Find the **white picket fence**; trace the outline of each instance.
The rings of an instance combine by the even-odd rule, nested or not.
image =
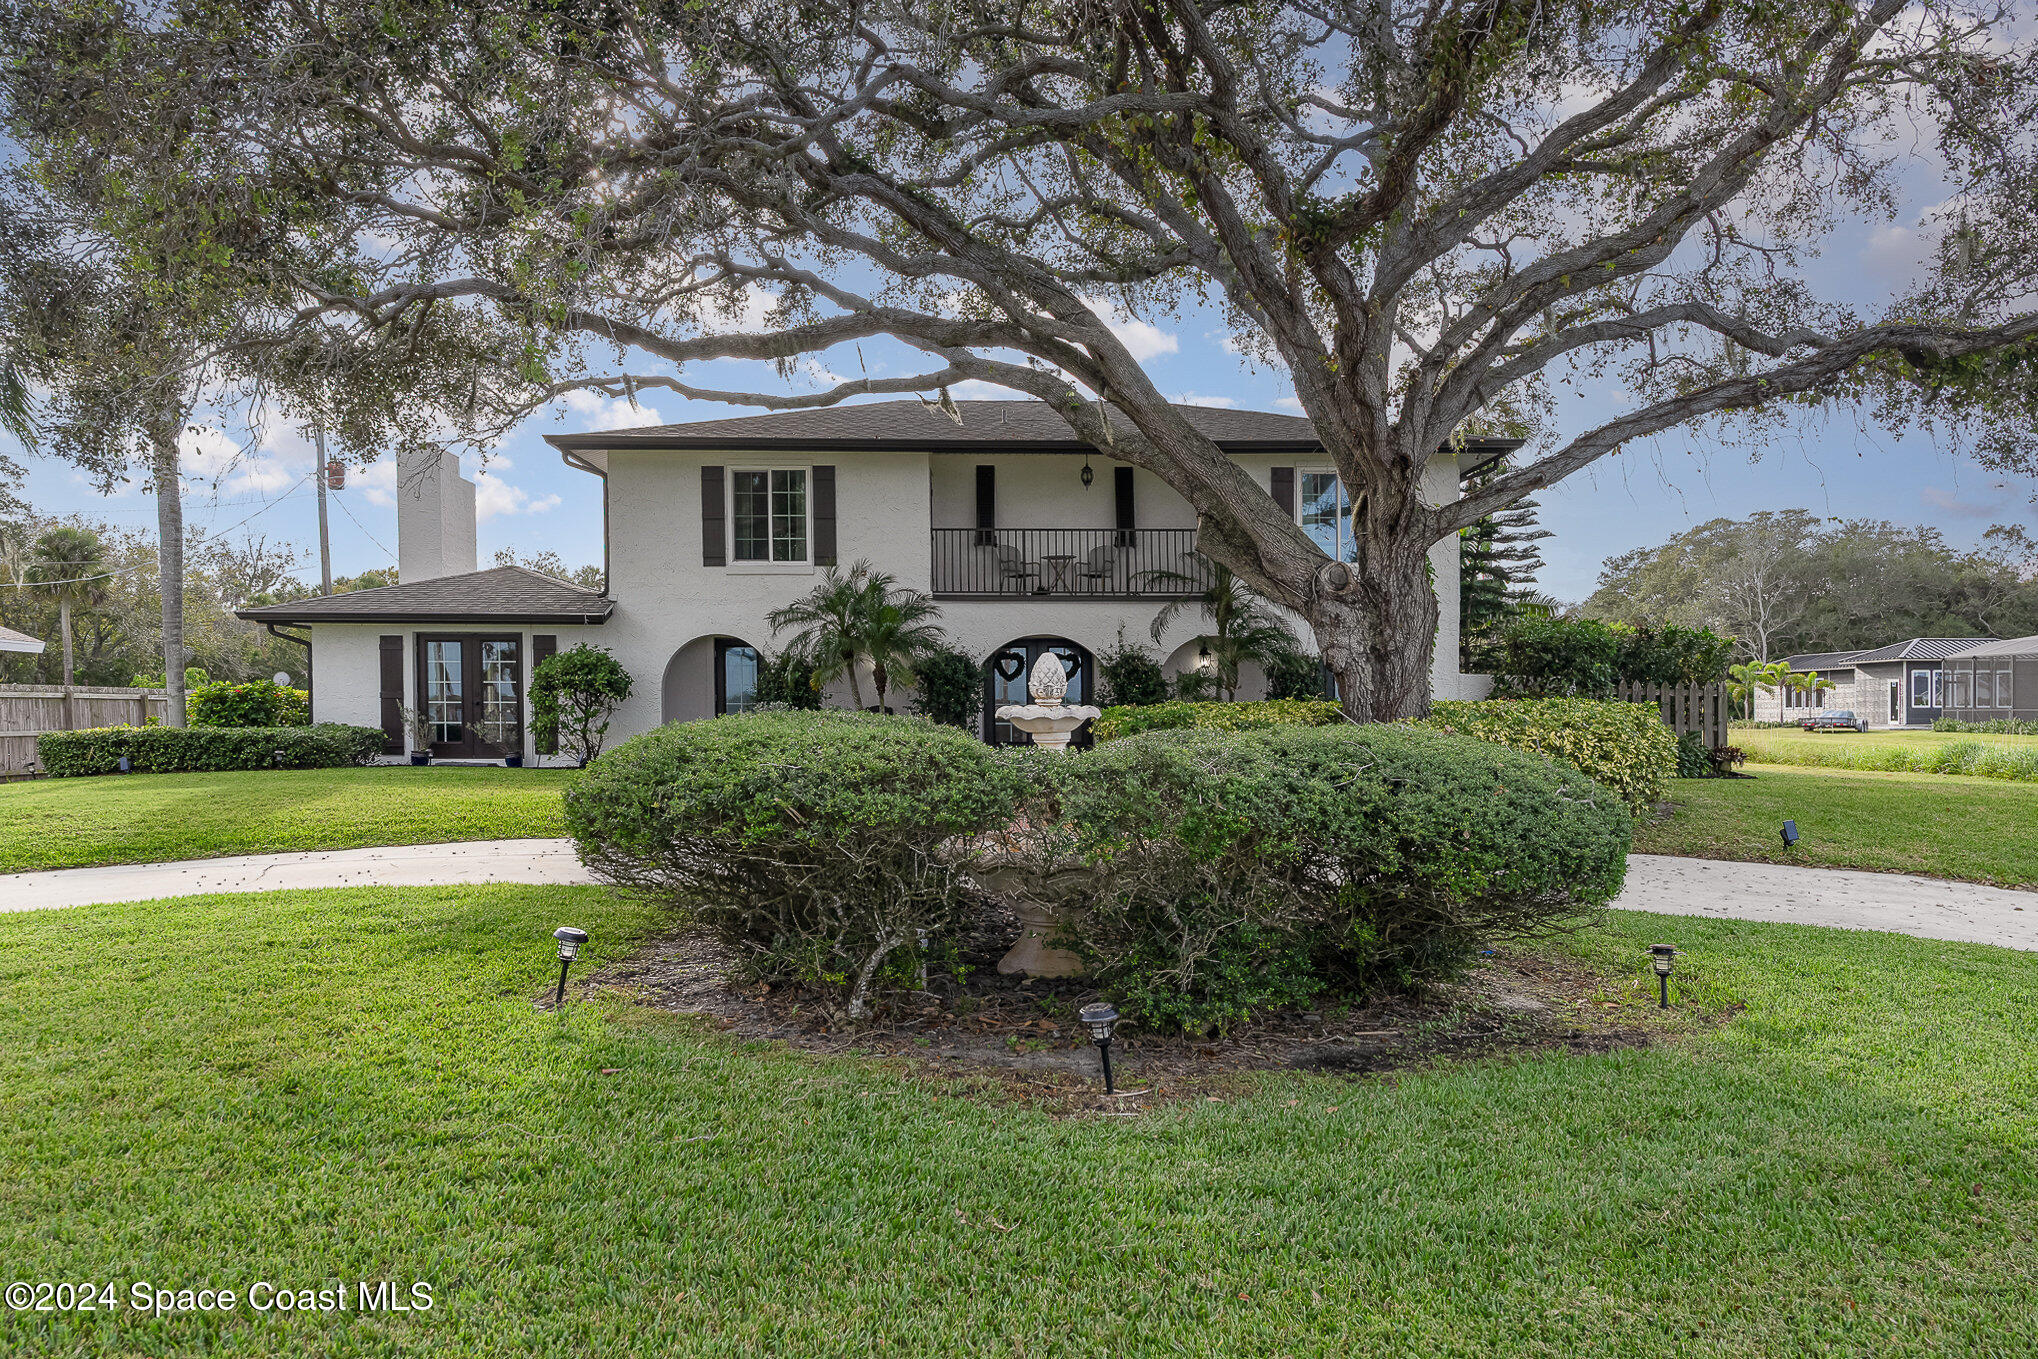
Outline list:
[[[167,711],[168,696],[163,690],[111,687],[0,685],[0,780],[27,777],[37,762],[36,737],[48,732],[82,730],[126,724],[144,725],[151,716],[160,720]]]
[[[1707,750],[1728,744],[1729,701],[1724,684],[1680,684],[1676,685],[1625,683],[1618,686],[1616,697],[1623,701],[1656,705],[1664,723],[1680,736],[1688,731],[1697,732]]]

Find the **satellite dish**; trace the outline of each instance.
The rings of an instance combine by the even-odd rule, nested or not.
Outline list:
[[[273,681],[278,687],[289,687],[291,677],[288,672],[279,671],[274,674]]]

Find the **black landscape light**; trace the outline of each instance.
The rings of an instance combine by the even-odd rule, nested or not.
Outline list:
[[[554,931],[554,936],[558,943],[558,954],[561,966],[557,991],[555,995],[555,1009],[563,1004],[563,995],[569,967],[580,949],[588,940],[589,936],[584,930],[569,926],[563,926]]]
[[[1793,848],[1799,840],[1799,833],[1793,818],[1784,822],[1780,832],[1782,843],[1786,849]]]
[[[1673,960],[1677,951],[1673,945],[1659,944],[1650,947],[1653,968],[1659,980],[1659,1008],[1668,1008],[1667,985],[1673,968]]]
[[[118,758],[118,771],[123,774],[128,774],[132,772],[133,766],[130,756],[123,754]]]
[[[279,747],[273,750],[274,761],[277,767],[281,768],[284,764],[285,760],[285,753],[283,749]]]
[[[1115,1093],[1110,1055],[1113,1028],[1119,1017],[1114,1007],[1107,1002],[1095,1002],[1081,1007],[1079,1019],[1088,1029],[1100,1052],[1106,1094]]]

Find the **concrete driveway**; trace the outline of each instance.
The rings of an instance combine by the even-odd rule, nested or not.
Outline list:
[[[1634,854],[1625,890],[1614,905],[1619,909],[1884,931],[2038,951],[2038,893],[1890,874]],[[522,839],[221,858],[164,864],[94,867],[0,876],[0,912],[226,893],[351,886],[457,886],[484,883],[581,885],[593,882],[566,839]]]

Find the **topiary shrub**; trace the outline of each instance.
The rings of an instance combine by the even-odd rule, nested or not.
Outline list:
[[[1024,784],[1017,766],[971,735],[921,719],[850,713],[785,711],[667,726],[625,742],[593,763],[566,795],[566,822],[583,860],[605,880],[649,894],[685,911],[738,951],[755,977],[800,979],[845,997],[852,1018],[863,1015],[890,959],[908,960],[925,930],[930,943],[951,927],[966,898],[965,874],[979,837],[1010,825]]]
[[[1639,812],[1661,800],[1678,766],[1676,739],[1653,706],[1579,699],[1497,700],[1474,701],[1439,700],[1421,724],[1540,754],[1569,764],[1619,793],[1631,810]]]
[[[533,669],[531,696],[534,729],[542,746],[561,749],[585,763],[599,755],[614,711],[632,692],[631,676],[609,652],[582,643],[541,660]]]
[[[1577,921],[1613,899],[1623,881],[1632,820],[1619,798],[1572,769],[1493,744],[1412,726],[1348,725],[1246,732],[1165,731],[1120,740],[1079,758],[1029,764],[1071,843],[1066,852],[1109,871],[1068,928],[1069,939],[1106,990],[1145,1025],[1192,1031],[1219,1030],[1270,1007],[1308,1002],[1325,991],[1354,994],[1419,984],[1459,969],[1485,940],[1543,932]]]
[[[119,773],[119,758],[128,756],[133,772],[151,773],[334,767],[366,764],[382,751],[385,738],[380,729],[336,724],[304,727],[145,727],[121,726],[45,734],[37,738],[38,759],[46,773],[61,777]]]
[[[1094,738],[1099,744],[1151,731],[1183,729],[1224,730],[1247,730],[1289,725],[1329,725],[1344,721],[1341,705],[1333,701],[1312,699],[1281,699],[1233,703],[1174,701],[1143,706],[1105,708],[1092,727]]]
[[[234,728],[303,726],[309,724],[309,699],[306,691],[283,687],[266,678],[236,683],[222,682],[209,683],[189,692],[187,698],[189,722],[194,727]]]

